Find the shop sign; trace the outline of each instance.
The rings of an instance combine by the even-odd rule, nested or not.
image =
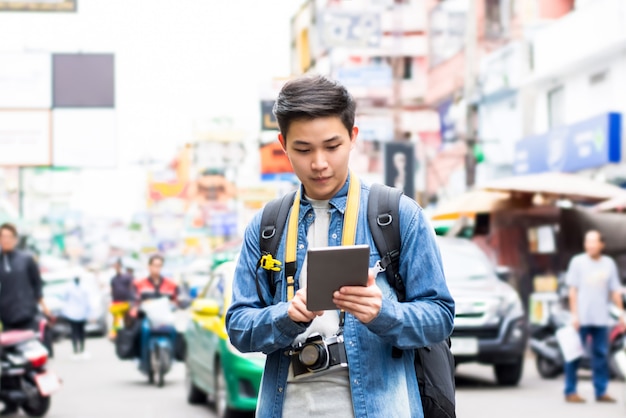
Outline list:
[[[515,174],[526,174],[546,172],[573,172],[605,165],[611,163],[618,163],[621,159],[621,113],[606,113],[599,116],[574,124],[556,128],[545,134],[528,137],[517,142],[515,148],[514,170]]]

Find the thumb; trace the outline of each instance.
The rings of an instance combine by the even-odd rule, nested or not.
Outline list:
[[[371,273],[368,273],[368,276],[367,287],[371,286],[375,284],[376,275]]]

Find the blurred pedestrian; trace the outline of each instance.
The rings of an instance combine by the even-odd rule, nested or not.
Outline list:
[[[133,300],[133,276],[127,272],[122,271],[123,268],[121,260],[118,259],[114,265],[114,268],[116,273],[111,280],[111,296],[113,302],[128,302]]]
[[[64,303],[61,311],[64,318],[69,322],[71,330],[71,338],[73,349],[75,356],[81,356],[86,357],[87,355],[84,350],[85,346],[85,327],[90,314],[90,299],[88,291],[81,285],[81,278],[77,275],[67,289],[64,295]]]
[[[0,226],[0,320],[3,330],[39,330],[39,322],[37,317],[39,313],[38,304],[42,311],[49,319],[51,316],[42,296],[42,281],[38,265],[31,254],[16,248],[18,241],[18,235],[16,227],[9,223],[5,223]],[[18,406],[8,400],[4,402],[5,406],[0,415],[9,415],[18,411]]]
[[[133,276],[130,274],[122,272],[122,262],[118,259],[114,265],[116,274],[111,280],[111,296],[112,302],[109,309],[113,317],[113,325],[109,335],[112,339],[116,337],[118,331],[124,324],[126,316],[129,311],[131,303],[134,297]]]
[[[569,264],[566,281],[569,287],[569,304],[573,319],[573,324],[579,331],[583,346],[591,340],[591,347],[593,382],[596,400],[600,402],[615,403],[615,399],[607,394],[609,375],[608,357],[609,349],[610,300],[618,307],[621,313],[620,320],[623,324],[623,306],[621,286],[615,262],[610,258],[602,254],[604,243],[601,235],[598,231],[592,230],[586,233],[584,240],[585,252],[574,257]],[[576,392],[579,359],[565,364],[565,398],[567,402],[576,403],[582,403],[586,401]]]

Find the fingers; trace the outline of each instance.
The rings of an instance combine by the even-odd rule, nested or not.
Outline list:
[[[300,289],[296,294],[290,303],[288,310],[288,315],[293,321],[298,322],[308,322],[312,321],[315,317],[323,315],[323,311],[309,311],[306,306],[306,294],[305,289]]]
[[[363,323],[368,323],[379,315],[382,305],[382,293],[376,285],[371,285],[367,287],[357,286],[349,286],[343,287],[338,291],[333,294],[333,301],[338,308],[350,313]]]

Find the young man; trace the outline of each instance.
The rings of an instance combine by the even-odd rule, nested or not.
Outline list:
[[[573,318],[573,324],[579,331],[583,345],[591,338],[591,344],[593,379],[596,400],[600,402],[615,403],[615,399],[607,394],[607,390],[609,379],[608,354],[609,350],[609,303],[610,299],[623,313],[623,305],[621,287],[615,263],[612,259],[601,254],[604,246],[601,234],[597,231],[593,230],[586,233],[584,241],[585,252],[574,257],[570,262],[567,273],[567,283],[569,287],[569,303]],[[579,359],[565,364],[566,385],[565,390],[565,398],[567,402],[576,403],[582,403],[586,401],[576,392]],[[622,324],[625,319],[621,318]]]
[[[350,205],[350,185],[359,181],[348,169],[349,154],[357,139],[358,128],[354,126],[355,102],[344,87],[323,77],[303,77],[288,82],[280,93],[275,106],[275,113],[280,129],[279,140],[302,184],[297,225],[295,293],[292,299],[284,269],[273,275],[276,291],[272,295],[268,272],[257,265],[262,255],[259,246],[260,213],[248,226],[235,275],[232,304],[225,319],[231,343],[242,352],[263,352],[268,354],[257,409],[257,417],[327,416],[338,417],[423,417],[413,362],[413,349],[444,340],[452,332],[454,303],[447,288],[433,231],[419,206],[409,198],[403,197],[400,203],[400,217],[401,239],[400,273],[406,286],[406,302],[399,304],[394,291],[388,284],[384,273],[371,273],[366,287],[358,286],[343,287],[333,295],[337,310],[310,312],[306,304],[306,248],[341,245],[345,211]],[[310,360],[300,346],[312,333],[319,333],[336,350],[346,354],[347,364],[333,364],[319,372],[302,373],[302,363]],[[367,217],[368,185],[358,186],[358,220],[354,237],[354,244],[367,244],[371,249],[370,268],[380,259],[368,226]],[[288,231],[286,226],[275,257],[284,261]],[[338,333],[345,342],[333,344]],[[402,355],[394,355],[394,346],[402,350]]]

